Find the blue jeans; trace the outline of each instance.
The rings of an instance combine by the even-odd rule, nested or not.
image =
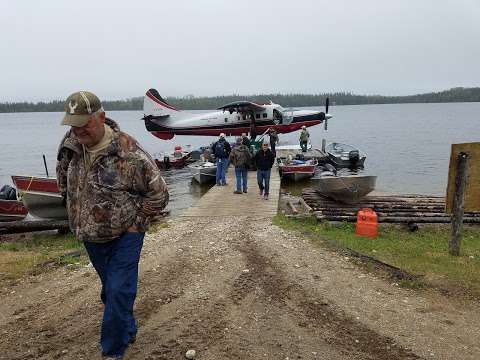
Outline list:
[[[127,348],[131,339],[136,336],[137,328],[133,312],[133,307],[137,292],[138,272],[138,266],[145,233],[126,233],[107,243],[99,243],[85,242],[84,245],[91,261],[100,278],[102,284],[101,299],[104,305],[104,311],[101,332],[101,340],[102,354],[109,356],[122,356]]]
[[[271,169],[267,170],[257,170],[257,180],[260,191],[263,192],[264,196],[269,194],[269,183],[270,179]]]
[[[228,159],[226,158],[218,158],[217,161],[216,180],[216,184],[219,185],[226,185],[226,175],[228,164]]]
[[[247,192],[248,183],[247,182],[248,174],[248,170],[245,168],[235,168],[236,182],[236,190],[237,192],[241,192],[243,188],[243,192]]]

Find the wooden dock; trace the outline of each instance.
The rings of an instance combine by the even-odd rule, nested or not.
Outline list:
[[[272,168],[270,182],[270,192],[268,200],[264,200],[260,197],[257,182],[256,171],[248,171],[248,193],[234,194],[236,181],[233,167],[229,167],[227,177],[227,186],[214,186],[194,204],[183,212],[180,216],[185,218],[192,217],[205,217],[242,216],[251,216],[257,218],[271,218],[277,214],[280,192],[280,179],[277,167]]]

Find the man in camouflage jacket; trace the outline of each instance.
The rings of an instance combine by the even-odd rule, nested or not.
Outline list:
[[[166,185],[158,169],[150,155],[143,150],[134,138],[122,132],[113,120],[106,118],[99,99],[93,93],[83,91],[72,94],[67,100],[65,106],[66,114],[61,124],[72,126],[61,142],[58,153],[57,164],[57,180],[60,191],[65,200],[71,229],[79,240],[83,241],[92,263],[100,277],[102,284],[101,298],[105,306],[100,343],[103,351],[103,355],[112,358],[122,358],[129,344],[135,340],[137,327],[133,314],[133,305],[136,297],[138,274],[138,264],[144,236],[151,218],[158,216],[168,203],[169,197]]]

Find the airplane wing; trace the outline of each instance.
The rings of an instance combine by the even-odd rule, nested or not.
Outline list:
[[[233,102],[222,106],[216,109],[218,110],[222,110],[229,111],[229,110],[236,111],[249,111],[247,110],[254,111],[259,111],[267,109],[263,106],[249,101],[236,101],[238,102]]]

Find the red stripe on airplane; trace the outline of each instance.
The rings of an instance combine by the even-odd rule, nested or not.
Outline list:
[[[226,128],[219,128],[201,129],[173,129],[170,131],[152,131],[153,135],[161,139],[167,140],[172,138],[173,134],[178,135],[193,135],[216,136],[223,132],[228,136],[236,136],[249,132],[250,128],[248,127]],[[321,121],[310,121],[308,122],[301,122],[293,124],[283,125],[270,125],[256,126],[257,135],[259,136],[264,133],[268,128],[275,129],[279,133],[289,133],[301,129],[302,125],[309,126],[317,125],[321,123]]]
[[[162,106],[168,108],[172,110],[179,111],[179,110],[172,106],[164,102],[163,102],[154,96],[149,92],[147,92],[146,95],[152,100]]]

